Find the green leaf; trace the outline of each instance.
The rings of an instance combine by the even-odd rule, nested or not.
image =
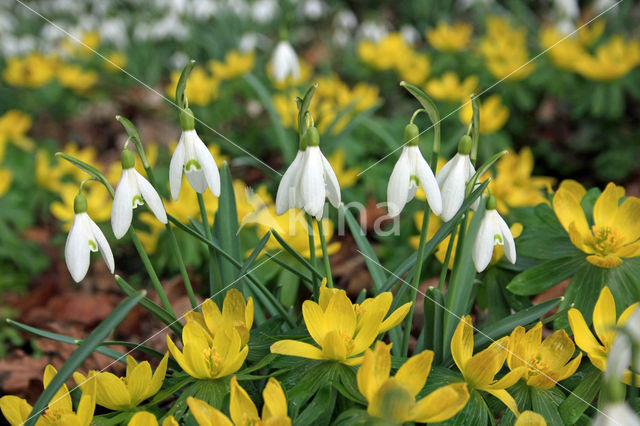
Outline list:
[[[357,376],[354,368],[345,365],[338,366],[339,382],[341,388],[340,392],[346,397],[359,404],[366,406],[367,402],[366,400],[360,392],[357,385]],[[334,385],[338,385],[338,382],[334,381]]]
[[[506,286],[508,290],[518,295],[535,295],[547,290],[562,281],[570,277],[578,271],[586,262],[584,255],[576,256],[550,260],[542,263],[523,272],[515,276],[511,282]]]
[[[162,307],[158,305],[147,297],[143,297],[138,304],[170,328],[176,335],[181,335],[183,326],[176,318]],[[121,277],[118,275],[114,276],[117,285],[127,296],[131,297],[139,293],[136,290]]]
[[[116,118],[123,126],[128,136],[133,142],[136,148],[136,150],[141,159],[144,168],[147,169],[151,166],[150,165],[147,159],[139,132],[134,124],[129,120],[121,115],[117,115]]]
[[[219,242],[221,248],[231,255],[236,261],[241,261],[242,257],[240,249],[238,234],[238,220],[236,208],[236,203],[232,179],[228,165],[224,163],[221,168],[220,172],[221,184],[220,196],[218,200],[218,209],[215,216],[214,229],[214,234]],[[224,259],[221,259],[221,271],[223,282],[230,283],[236,275],[237,269],[232,263]],[[243,290],[242,280],[236,285]]]
[[[443,317],[444,297],[441,291],[437,288],[433,287],[429,287],[425,292],[424,301],[424,323],[423,327],[424,339],[424,349],[428,349],[434,351],[434,364],[439,365],[442,361],[442,325]]]
[[[559,305],[563,298],[561,297],[548,300],[539,304],[518,312],[500,320],[482,329],[476,334],[474,342],[474,349],[480,348],[489,343],[509,334],[515,327],[524,326],[538,320],[544,315]]]
[[[377,295],[387,278],[386,273],[360,225],[349,210],[344,207],[344,205],[340,207],[340,209],[344,216],[351,233],[359,249],[364,255],[365,263],[373,281],[373,294]]]
[[[485,274],[484,278],[484,282],[486,289],[488,302],[489,320],[490,323],[494,323],[501,319],[505,318],[510,315],[510,311],[508,303],[504,296],[503,290],[508,283],[511,277],[501,269],[496,267],[490,267]]]
[[[117,306],[105,320],[101,322],[80,346],[71,355],[63,365],[40,396],[34,405],[29,417],[25,423],[26,426],[31,426],[35,425],[37,419],[44,411],[55,394],[77,368],[79,368],[86,359],[125,317],[146,294],[146,291],[142,291],[133,297],[129,297]]]
[[[333,409],[336,399],[336,393],[331,385],[329,384],[324,386],[318,391],[313,399],[295,419],[295,424],[305,425],[309,425],[315,422],[322,424],[328,424],[333,414]]]
[[[478,98],[475,94],[471,94],[472,112],[472,131],[471,135],[472,141],[472,150],[470,158],[474,161],[474,165],[477,157],[477,153],[479,141],[480,129],[480,114]]]
[[[539,389],[532,387],[530,391],[533,411],[542,415],[545,419],[548,425],[560,425],[564,423],[558,411],[559,406],[564,400],[564,394],[560,390],[555,388],[547,389]]]
[[[591,364],[587,364],[584,377],[577,386],[561,404],[558,408],[559,414],[566,424],[575,424],[582,414],[588,408],[600,389],[601,383],[602,372]]]
[[[175,100],[177,105],[180,109],[184,109],[186,105],[185,102],[185,93],[187,81],[190,73],[195,65],[195,60],[190,60],[185,66],[179,78],[176,88]]]
[[[82,170],[89,174],[89,175],[103,184],[111,196],[112,198],[115,194],[114,190],[106,177],[100,170],[95,167],[76,158],[67,154],[58,151],[55,155],[57,157],[63,158]]]
[[[578,309],[582,314],[587,324],[590,325],[592,321],[592,313],[601,290],[604,285],[608,283],[608,277],[611,273],[611,269],[600,268],[584,260],[584,263],[572,278],[565,292],[565,298],[559,309],[568,311],[572,307]],[[568,327],[568,318],[566,313],[554,321],[555,329]]]
[[[163,358],[165,354],[155,349],[140,343],[124,341],[118,341],[106,340],[101,343],[101,346],[123,346],[140,352],[153,357],[159,360]],[[168,361],[169,366],[174,369],[181,369],[178,363],[169,356]],[[78,343],[79,344],[83,342],[83,340],[79,340]],[[127,354],[124,354],[123,357]]]
[[[293,248],[288,244],[285,240],[275,229],[271,228],[272,234],[284,249],[290,254],[299,262],[318,278],[324,278],[324,274],[320,273],[309,261],[302,256]]]
[[[315,83],[307,89],[305,95],[301,98],[297,97],[296,100],[298,107],[299,111],[298,116],[298,132],[301,139],[306,129],[306,125],[305,116],[310,104],[312,98],[319,84]]]

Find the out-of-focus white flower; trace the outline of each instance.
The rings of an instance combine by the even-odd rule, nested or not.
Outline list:
[[[348,44],[351,39],[351,35],[347,30],[340,28],[338,28],[333,31],[332,38],[332,40],[334,44],[340,47],[344,47]]]
[[[578,20],[580,12],[577,0],[554,0],[554,6],[557,17],[556,29],[562,33],[569,34],[575,30],[575,22]]]
[[[411,25],[405,24],[399,29],[403,39],[410,45],[415,45],[420,39],[420,35],[418,31]]]
[[[240,39],[238,45],[238,49],[242,52],[249,52],[254,50],[258,44],[258,34],[254,33],[245,33]]]
[[[320,18],[326,13],[327,7],[325,3],[321,0],[306,0],[303,4],[302,8],[303,14],[307,19],[316,20]]]
[[[616,402],[612,403],[606,404],[600,412],[597,415],[592,424],[592,426],[618,426],[622,425],[627,426],[640,426],[640,418],[629,405],[624,402]]]
[[[263,24],[271,22],[275,17],[279,10],[278,2],[275,0],[259,0],[252,4],[251,11],[251,16],[253,20],[259,23]]]
[[[601,13],[615,5],[617,6],[616,3],[619,3],[615,0],[596,0],[593,5],[594,11],[596,13]]]
[[[352,11],[347,9],[343,9],[336,14],[333,21],[335,27],[351,30],[355,29],[358,23],[356,15]]]
[[[104,235],[100,229],[87,214],[87,204],[86,197],[80,193],[76,197],[74,201],[74,219],[65,246],[65,262],[70,273],[75,282],[79,282],[85,277],[89,267],[90,261],[90,252],[100,251],[105,262],[110,272],[114,273],[114,258],[109,245]]]
[[[115,191],[114,201],[112,206],[111,219],[112,228],[115,236],[119,239],[123,237],[130,228],[134,209],[146,202],[152,212],[161,223],[167,224],[167,215],[160,197],[152,185],[134,168],[135,160],[133,153],[125,148],[122,153],[122,174]]]
[[[220,196],[220,177],[218,169],[214,159],[211,153],[195,131],[193,114],[190,109],[186,108],[180,114],[180,118],[182,133],[176,148],[172,156],[170,163],[169,177],[171,194],[174,201],[177,201],[180,193],[183,170],[190,184],[195,191],[199,193],[204,193],[208,187],[215,196]]]
[[[271,65],[275,81],[280,82],[285,80],[290,76],[297,79],[300,75],[300,66],[298,58],[293,48],[289,42],[284,39],[277,44],[271,59]]]
[[[438,184],[430,167],[422,155],[418,145],[419,141],[419,128],[412,123],[405,126],[404,137],[404,145],[400,156],[393,170],[388,183],[387,194],[387,206],[390,218],[400,214],[406,203],[414,199],[419,184],[421,185],[426,195],[427,201],[434,214],[440,216],[442,209],[442,200]]]
[[[376,42],[378,42],[384,38],[388,33],[388,29],[384,24],[371,21],[364,21],[358,30],[358,34],[359,38],[363,39],[367,39]]]
[[[441,191],[443,207],[441,217],[445,222],[451,220],[458,211],[464,202],[466,185],[470,178],[475,174],[475,170],[470,160],[469,155],[471,151],[471,138],[465,135],[460,141],[458,147],[458,153],[444,165],[437,175],[436,178]]]
[[[516,249],[513,236],[508,226],[496,209],[496,199],[491,195],[487,203],[487,208],[481,221],[477,236],[474,242],[472,253],[472,258],[477,271],[482,272],[490,264],[495,245],[503,245],[505,256],[511,263],[515,263],[516,259]]]
[[[609,380],[621,380],[625,372],[630,368],[633,360],[633,367],[640,366],[640,353],[637,359],[632,360],[633,351],[632,350],[633,345],[640,345],[640,308],[636,308],[628,320],[623,327],[623,331],[617,333],[612,348],[607,357],[607,364],[605,372],[605,377]]]
[[[107,19],[102,22],[99,28],[99,33],[102,40],[113,43],[116,46],[121,49],[127,45],[128,40],[127,29],[124,20],[117,18],[110,18],[112,19]]]

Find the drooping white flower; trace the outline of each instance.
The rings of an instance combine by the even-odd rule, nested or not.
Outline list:
[[[181,187],[183,170],[192,188],[199,193],[204,193],[208,187],[215,196],[220,196],[220,177],[218,169],[214,159],[212,155],[195,131],[193,115],[190,109],[186,108],[180,114],[182,133],[178,143],[170,161],[169,176],[171,194],[174,201],[178,200]]]
[[[133,155],[130,150],[125,149],[122,154],[122,174],[115,191],[114,201],[112,206],[111,219],[112,228],[115,236],[119,239],[125,235],[131,225],[133,213],[133,209],[146,202],[150,209],[159,221],[166,225],[167,217],[161,198],[151,184],[138,172],[134,168],[135,160]]]
[[[423,157],[418,145],[419,139],[419,130],[415,124],[410,124],[405,127],[404,138],[404,145],[400,157],[395,165],[389,180],[387,191],[387,205],[390,218],[400,214],[406,203],[414,198],[420,184],[426,195],[427,201],[434,214],[439,216],[442,211],[442,200],[438,184],[430,167]]]
[[[276,197],[276,211],[279,216],[292,208],[302,208],[309,214],[318,220],[322,218],[326,197],[334,207],[339,207],[341,200],[340,187],[336,176],[330,164],[319,148],[319,135],[317,129],[311,125],[305,132],[302,145],[293,162],[282,178]]]
[[[516,249],[513,236],[509,228],[496,209],[496,202],[494,197],[490,196],[485,213],[481,221],[477,236],[474,242],[472,253],[472,258],[477,271],[481,272],[490,264],[495,245],[503,245],[505,256],[511,263],[515,263],[516,259]]]
[[[622,401],[618,402],[605,404],[603,408],[594,419],[592,426],[618,426],[622,425],[629,426],[640,426],[640,418],[630,406]]]
[[[271,66],[274,78],[276,82],[281,82],[285,80],[290,76],[294,78],[299,78],[300,74],[300,66],[297,54],[289,42],[284,39],[277,44],[271,59]]]
[[[470,178],[475,174],[475,170],[469,158],[472,143],[471,138],[465,135],[460,141],[458,147],[458,153],[444,165],[437,175],[436,178],[441,191],[442,201],[442,211],[441,218],[446,222],[452,219],[458,211],[464,202],[466,185]]]
[[[636,359],[632,360],[633,351],[632,346],[640,344],[640,308],[636,308],[624,325],[622,331],[617,333],[612,347],[607,357],[607,363],[604,377],[608,380],[621,380],[625,372],[630,368],[640,364],[640,354],[638,354]]]
[[[90,252],[100,251],[105,262],[110,272],[114,273],[114,258],[109,245],[104,235],[100,229],[91,218],[87,215],[87,201],[83,194],[78,194],[74,201],[74,211],[75,213],[72,225],[65,244],[65,262],[70,273],[75,282],[80,282],[85,276],[88,270],[90,262]]]

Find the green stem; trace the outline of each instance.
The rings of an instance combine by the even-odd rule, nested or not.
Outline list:
[[[313,226],[313,221],[312,217],[306,214],[308,225],[309,247],[310,256],[309,261],[314,268],[316,265],[315,246]],[[313,273],[311,273],[312,284],[314,291],[314,298],[319,301],[319,284],[317,279]]]
[[[174,231],[169,221],[166,225],[166,228],[169,234],[172,246],[173,252],[176,258],[187,294],[193,309],[196,309],[198,305],[195,296],[192,285],[190,281],[182,255]]]
[[[209,285],[210,297],[212,297],[222,290],[222,281],[215,251],[209,246]],[[205,233],[205,237],[210,241],[212,240],[212,232],[209,225],[207,213],[202,194],[197,193],[197,196]]]
[[[323,259],[327,280],[327,284],[329,288],[333,288],[334,284],[332,276],[327,245],[321,221],[316,221],[318,227],[321,245],[323,252]]]
[[[458,230],[450,235],[444,262],[442,266],[441,272],[439,280],[438,288],[442,293],[444,290],[444,283],[445,281],[453,250],[455,236],[459,231],[459,225]]]
[[[417,257],[411,289],[411,295],[410,300],[412,303],[410,310],[405,320],[404,334],[402,352],[402,356],[406,357],[408,353],[408,349],[416,300],[423,263],[423,259],[425,244],[427,237],[427,232],[431,209],[426,199],[424,202],[424,213],[418,248]]]
[[[176,315],[161,284],[148,256],[141,243],[133,227],[130,227],[129,232],[130,237],[136,248],[155,289],[158,294],[165,309],[166,310],[175,317]]]

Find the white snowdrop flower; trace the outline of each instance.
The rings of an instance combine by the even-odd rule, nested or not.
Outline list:
[[[341,200],[340,187],[336,176],[330,164],[320,150],[319,145],[319,133],[315,127],[311,126],[306,131],[303,137],[302,145],[293,162],[281,180],[276,197],[276,211],[279,216],[292,208],[302,208],[309,214],[318,220],[322,219],[325,201],[326,197],[334,207],[339,207]]]
[[[279,10],[278,2],[275,0],[258,0],[252,5],[251,9],[251,13],[252,19],[258,23],[264,24],[272,21],[275,17]]]
[[[112,206],[111,219],[112,228],[115,236],[119,239],[123,237],[130,228],[134,209],[138,206],[142,205],[146,202],[148,206],[158,220],[164,224],[167,224],[167,216],[161,198],[151,184],[134,168],[135,160],[133,153],[125,148],[122,153],[122,174],[115,191],[114,201]]]
[[[472,139],[466,135],[461,138],[458,147],[458,152],[452,159],[447,162],[437,174],[436,178],[441,191],[442,201],[442,211],[441,218],[446,222],[452,219],[458,211],[464,202],[466,185],[470,178],[475,174],[475,170],[470,160],[469,155],[471,151]]]
[[[516,249],[513,236],[508,226],[496,209],[496,202],[495,197],[491,196],[487,202],[487,208],[481,221],[477,236],[474,242],[472,253],[472,258],[477,271],[481,272],[490,264],[495,245],[503,245],[505,257],[513,264],[516,260]]]
[[[619,10],[618,5],[616,0],[596,0],[593,4],[593,8],[595,13],[600,13],[605,11],[614,6],[613,8],[617,10],[618,8]]]
[[[327,5],[323,1],[319,0],[306,0],[303,5],[303,13],[305,17],[312,20],[316,20],[322,17],[327,9]]]
[[[371,21],[364,21],[361,25],[358,31],[359,38],[364,39],[370,40],[374,42],[378,42],[388,35],[388,30],[385,24],[379,23]]]
[[[400,32],[403,39],[410,45],[414,45],[419,42],[421,36],[419,32],[411,25],[405,24],[400,28]]]
[[[404,136],[404,144],[401,155],[394,167],[388,183],[387,194],[387,205],[390,218],[400,214],[406,203],[414,198],[420,184],[426,195],[427,201],[434,214],[440,216],[442,209],[442,199],[436,179],[429,165],[423,157],[419,148],[419,129],[415,124],[411,123],[405,127]]]
[[[172,156],[170,163],[169,177],[171,194],[174,201],[178,200],[181,187],[183,170],[192,188],[199,193],[204,193],[208,187],[215,196],[220,196],[220,177],[218,169],[214,159],[212,155],[198,135],[195,130],[193,113],[189,108],[185,108],[180,114],[180,118],[182,133],[176,148]]]
[[[75,282],[79,282],[85,277],[89,267],[90,261],[90,252],[100,251],[105,262],[110,272],[114,273],[114,258],[109,245],[104,235],[100,229],[91,218],[87,215],[87,201],[85,196],[80,193],[75,197],[74,204],[74,210],[75,214],[71,228],[66,241],[65,250],[65,262],[70,273]]]
[[[242,52],[250,52],[254,50],[257,46],[259,42],[258,34],[254,33],[245,33],[240,39],[238,43],[238,49]]]
[[[356,15],[352,11],[348,9],[344,9],[337,13],[334,18],[333,22],[336,27],[342,28],[348,30],[354,30],[358,23]]]
[[[290,76],[294,78],[299,78],[300,74],[300,64],[297,55],[289,42],[284,39],[277,44],[271,59],[271,66],[274,78],[276,82],[281,82],[285,80]]]
[[[640,426],[640,418],[629,405],[624,402],[607,403],[593,420],[592,426],[618,426],[622,425],[629,426]]]
[[[640,365],[640,355],[634,360],[632,360],[633,351],[632,346],[640,344],[640,308],[636,308],[624,325],[624,330],[617,333],[612,348],[607,357],[607,363],[605,373],[605,377],[609,380],[613,379],[617,380],[621,380],[625,372],[631,367],[635,365]]]

